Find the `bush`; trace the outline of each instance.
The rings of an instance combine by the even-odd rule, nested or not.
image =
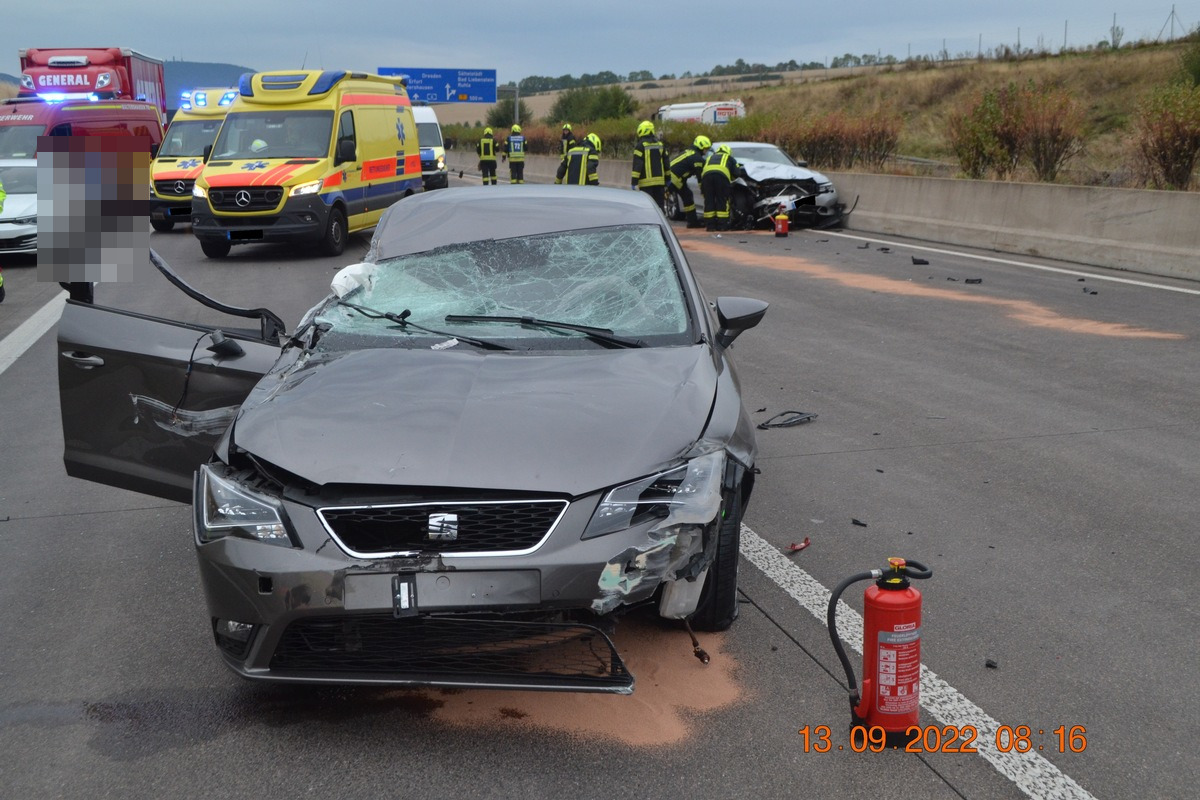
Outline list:
[[[630,117],[637,111],[637,104],[629,93],[617,85],[603,87],[582,87],[568,90],[559,95],[546,118],[551,123],[578,122],[589,123],[594,121]]]
[[[1081,151],[1083,144],[1084,112],[1081,106],[1064,91],[1045,84],[1035,88],[1031,83],[1025,90],[1023,98],[1024,111],[1023,115],[1025,128],[1023,145],[1024,151],[1038,179],[1047,182],[1054,181],[1065,163]]]
[[[1139,106],[1136,122],[1136,140],[1138,151],[1155,188],[1186,190],[1190,185],[1197,158],[1200,153],[1200,88],[1180,81],[1159,89]]]

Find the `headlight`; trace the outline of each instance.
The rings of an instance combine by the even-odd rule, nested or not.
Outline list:
[[[112,83],[112,73],[106,72],[100,74],[97,78],[95,88],[98,90],[106,88]]]
[[[314,194],[320,191],[323,180],[314,181],[298,185],[292,188],[289,193],[289,196],[298,196]]]
[[[37,216],[31,216],[29,217],[18,218],[6,221],[18,225],[36,225],[37,220]]]
[[[607,534],[657,519],[654,530],[682,524],[706,524],[716,518],[721,506],[721,488],[724,466],[724,453],[719,451],[693,458],[680,467],[612,489],[600,502],[581,538],[586,539]]]
[[[440,171],[445,169],[445,156],[439,156],[436,160],[436,168]]]
[[[207,199],[207,190],[198,183],[194,183],[192,191],[192,196],[198,198]]]
[[[832,183],[824,183],[818,185],[819,193],[828,193],[834,191],[834,187]]]
[[[211,542],[229,536],[244,538],[291,548],[292,543],[282,519],[281,507],[278,501],[232,481],[218,476],[208,466],[201,466],[201,525],[198,536],[201,542]]]

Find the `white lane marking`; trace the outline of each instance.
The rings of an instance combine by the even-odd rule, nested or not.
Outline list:
[[[60,292],[8,335],[0,341],[0,375],[32,346],[43,335],[59,321],[67,296],[67,292]]]
[[[920,700],[922,706],[943,725],[952,725],[960,729],[973,725],[979,735],[974,744],[982,756],[1003,776],[1009,779],[1031,798],[1052,798],[1056,800],[1095,800],[1094,796],[1038,753],[999,752],[996,748],[996,731],[1001,724],[922,664],[921,669]],[[743,523],[740,553],[819,620],[824,626],[831,592]],[[841,638],[861,654],[863,637],[863,617],[844,602],[838,601],[838,631]]]
[[[1191,289],[1132,279],[1043,265],[1010,259],[973,254],[955,250],[943,249],[863,236],[821,230],[821,235],[830,235],[843,238],[882,244],[894,247],[953,256],[1006,265],[1051,272],[1109,282],[1118,283],[1200,296],[1200,289]]]

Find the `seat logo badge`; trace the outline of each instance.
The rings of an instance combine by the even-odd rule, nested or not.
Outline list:
[[[457,540],[459,520],[457,514],[451,513],[434,513],[429,515],[427,530],[428,538],[432,540]]]
[[[235,195],[235,203],[240,207],[245,207],[249,205],[251,201],[250,191],[240,190]]]

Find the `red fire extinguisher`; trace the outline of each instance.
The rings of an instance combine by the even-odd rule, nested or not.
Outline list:
[[[787,237],[789,232],[789,217],[783,206],[780,206],[774,220],[774,231],[775,237]]]
[[[847,676],[852,714],[851,728],[882,728],[888,746],[902,746],[914,737],[908,730],[918,726],[920,670],[921,593],[910,585],[909,579],[928,579],[933,572],[922,563],[901,558],[889,558],[887,570],[876,569],[854,575],[842,581],[831,594],[827,617],[830,636]],[[863,681],[860,695],[852,666],[841,643],[836,627],[836,606],[843,591],[852,583],[869,579],[876,580],[864,593],[863,653]]]

